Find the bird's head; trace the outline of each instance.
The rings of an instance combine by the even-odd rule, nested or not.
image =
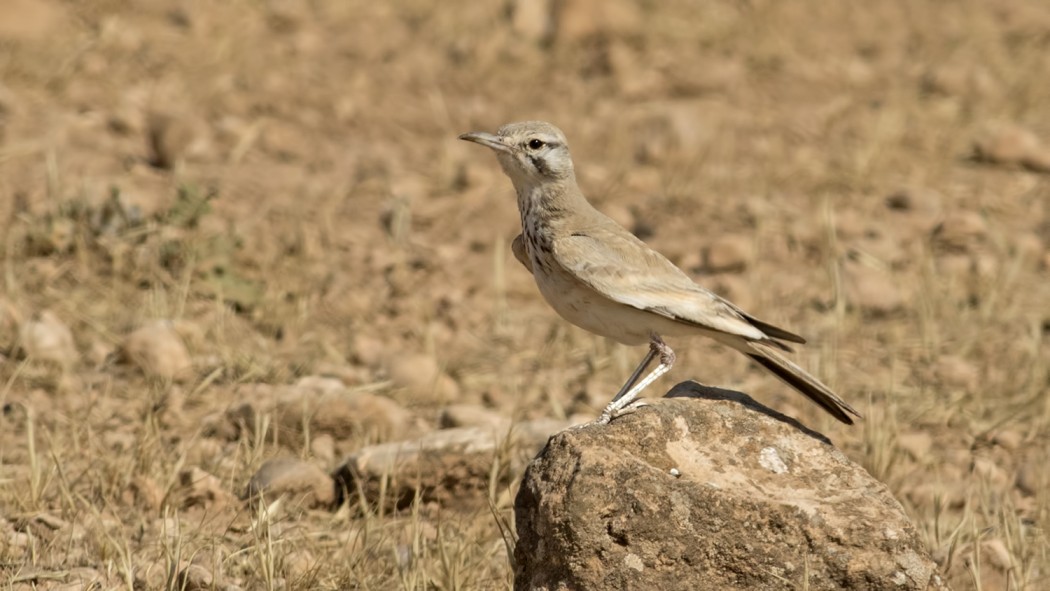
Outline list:
[[[474,132],[463,134],[458,138],[485,146],[494,151],[504,171],[510,178],[519,192],[535,186],[575,179],[573,165],[564,133],[553,125],[539,120],[507,124],[499,128],[495,135],[484,132]]]

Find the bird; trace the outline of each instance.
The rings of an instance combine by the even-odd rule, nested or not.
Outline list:
[[[742,353],[817,404],[832,416],[847,425],[862,415],[824,384],[783,355],[793,350],[789,344],[805,344],[805,338],[756,318],[730,302],[698,284],[672,262],[590,204],[577,184],[574,165],[565,134],[554,125],[540,120],[504,124],[495,134],[479,131],[462,134],[459,138],[491,149],[515,189],[521,222],[521,232],[511,244],[514,257],[531,273],[543,298],[562,318],[583,329],[628,345],[649,345],[648,353],[595,422],[603,425],[646,404],[638,398],[644,389],[671,369],[677,357],[663,337],[705,336]],[[645,373],[655,360],[659,362],[651,372]]]

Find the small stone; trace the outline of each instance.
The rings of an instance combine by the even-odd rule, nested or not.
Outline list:
[[[304,424],[308,424],[312,433],[329,434],[338,440],[356,436],[365,436],[385,440],[407,435],[413,420],[412,413],[390,398],[369,392],[354,392],[346,390],[321,394],[294,387],[286,390],[278,401],[276,409],[281,427],[290,433],[301,433]],[[243,421],[247,418],[242,410],[234,419]]]
[[[980,373],[976,366],[963,358],[952,355],[946,355],[939,358],[934,367],[934,375],[940,383],[948,387],[961,389],[971,392],[977,390],[980,380]]]
[[[1044,254],[1050,254],[1046,245],[1040,237],[1033,233],[1027,232],[1016,235],[1013,240],[1013,249],[1016,254],[1027,261],[1039,261]]]
[[[389,357],[386,364],[388,375],[396,388],[405,389],[411,402],[446,402],[457,399],[459,395],[459,385],[442,371],[436,359],[429,355],[421,353],[396,353]]]
[[[1021,448],[1024,441],[1024,436],[1018,431],[1008,429],[1004,429],[994,433],[991,438],[992,442],[1008,451],[1015,451]]]
[[[979,161],[1004,165],[1019,165],[1041,172],[1050,172],[1050,152],[1031,131],[1015,125],[996,125],[986,129],[974,143],[974,158]]]
[[[130,497],[130,501],[135,505],[150,511],[156,511],[160,509],[165,499],[165,492],[161,486],[154,480],[147,476],[138,476],[132,480],[129,486]]]
[[[177,576],[177,588],[187,591],[204,591],[214,589],[214,578],[210,570],[198,564],[191,564],[180,570]]]
[[[945,251],[964,252],[972,251],[976,246],[984,240],[988,232],[987,223],[983,217],[975,212],[963,210],[950,213],[943,221],[934,228],[932,238],[935,246]]]
[[[960,97],[977,97],[986,96],[995,89],[996,83],[986,69],[969,65],[963,67],[951,65],[942,65],[928,70],[923,74],[921,85],[923,92],[938,95]]]
[[[275,119],[269,119],[264,122],[259,144],[261,149],[277,159],[284,161],[294,161],[301,160],[311,154],[311,150],[316,148],[316,138],[312,138],[301,126]]]
[[[1047,464],[1045,458],[1029,458],[1022,464],[1018,470],[1015,482],[1017,489],[1023,494],[1029,496],[1034,496],[1043,494],[1050,486],[1050,475],[1046,469]]]
[[[42,41],[54,37],[56,31],[66,19],[67,14],[62,5],[51,0],[8,0],[0,3],[0,40],[9,41]]]
[[[502,428],[510,420],[497,413],[477,405],[465,404],[456,404],[445,407],[441,412],[438,421],[439,427],[443,429],[463,427],[481,427]]]
[[[163,379],[182,380],[189,378],[192,373],[192,362],[186,347],[178,333],[170,321],[160,320],[142,327],[128,335],[123,345],[123,351],[126,357],[138,366],[146,375]]]
[[[358,333],[353,336],[350,348],[352,352],[352,358],[358,363],[365,366],[374,367],[380,365],[382,361],[386,356],[386,347],[382,340],[368,334]]]
[[[521,36],[532,41],[539,42],[548,40],[553,32],[554,26],[551,0],[513,0],[510,4],[510,15],[512,29]]]
[[[934,190],[918,187],[902,187],[885,198],[887,208],[904,212],[916,212],[933,214],[941,211],[943,199],[940,193]]]
[[[847,267],[846,280],[846,292],[849,303],[863,313],[876,317],[882,317],[898,312],[903,309],[907,301],[897,282],[887,273],[859,265]]]
[[[561,0],[555,3],[554,23],[555,35],[558,40],[573,42],[597,36],[614,36],[625,35],[637,30],[643,21],[636,4],[627,0]]]
[[[713,273],[728,272],[740,272],[747,268],[753,261],[755,256],[753,243],[749,238],[739,235],[725,235],[716,239],[705,249],[703,258],[705,271]]]
[[[501,479],[519,471],[513,464],[514,458],[531,458],[551,434],[567,427],[569,422],[542,419],[512,424],[506,422],[504,430],[494,431],[488,427],[466,427],[433,431],[422,435],[418,439],[367,446],[346,457],[333,475],[341,487],[354,494],[361,492],[371,501],[383,500],[402,507],[418,495],[425,502],[433,501],[446,505],[475,503],[482,499],[491,486],[493,455],[509,449],[521,450],[521,453],[511,453],[512,470],[501,472]]]
[[[336,443],[334,437],[327,433],[322,433],[312,438],[310,445],[311,454],[320,461],[327,463],[334,461],[336,450]]]
[[[922,431],[913,431],[902,433],[897,437],[897,446],[908,454],[913,459],[917,461],[926,460],[933,445],[933,438],[929,433]]]
[[[185,114],[170,112],[154,112],[147,117],[146,128],[151,164],[159,168],[170,170],[183,160],[190,151],[193,144],[199,142],[202,134],[201,125]]]
[[[979,456],[973,459],[971,470],[974,475],[979,477],[992,486],[998,487],[1003,487],[1010,482],[1006,470],[999,466],[998,463],[991,458],[983,456]]]
[[[181,488],[182,502],[183,507],[201,506],[213,510],[221,510],[235,500],[234,495],[225,489],[218,478],[198,467],[192,467],[179,472],[179,483]]]
[[[70,328],[51,311],[44,311],[34,320],[24,323],[20,330],[20,338],[22,346],[30,359],[54,363],[67,369],[77,362],[78,355]]]
[[[292,458],[277,458],[266,461],[251,478],[244,493],[243,498],[250,501],[257,500],[260,494],[270,499],[282,496],[292,497],[294,504],[310,508],[331,506],[336,501],[336,489],[333,479],[325,472],[313,464]]]

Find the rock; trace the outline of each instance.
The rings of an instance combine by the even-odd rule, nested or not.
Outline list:
[[[934,246],[943,251],[950,252],[971,252],[986,238],[988,230],[986,220],[980,215],[974,212],[963,210],[951,213],[939,224],[935,227],[932,236]]]
[[[637,30],[643,21],[637,5],[629,0],[560,0],[554,4],[554,35],[560,41],[574,42],[597,36],[612,36],[627,35]]]
[[[206,568],[198,564],[191,564],[179,571],[176,580],[176,588],[188,591],[204,591],[214,589],[214,578],[211,572]]]
[[[147,511],[155,512],[162,507],[165,497],[165,491],[155,480],[147,476],[141,475],[134,478],[129,485],[129,489],[124,496],[125,500],[128,504],[132,504]]]
[[[189,378],[192,373],[192,362],[185,345],[170,321],[160,320],[139,328],[127,336],[123,344],[123,352],[125,357],[134,363],[148,376],[174,380],[183,380]]]
[[[181,506],[185,508],[197,506],[201,506],[211,510],[220,510],[228,506],[235,498],[233,494],[226,490],[218,478],[198,467],[192,467],[179,472],[179,480],[181,499]]]
[[[550,419],[521,422],[496,431],[488,427],[467,427],[435,431],[413,440],[367,446],[348,456],[334,474],[339,485],[352,494],[361,490],[370,501],[383,500],[402,509],[411,504],[417,492],[422,500],[447,504],[455,502],[473,502],[483,498],[490,484],[493,463],[498,454],[511,452],[510,461],[523,465],[551,434],[568,426],[569,422]]]
[[[946,355],[939,358],[933,368],[934,375],[940,384],[955,389],[960,389],[970,392],[976,391],[979,385],[981,374],[977,367],[970,362],[960,357],[952,355]]]
[[[729,272],[740,272],[747,268],[754,260],[754,247],[752,241],[744,235],[724,235],[714,240],[704,251],[703,264],[705,270],[712,273]]]
[[[434,357],[423,353],[409,353],[399,352],[389,356],[386,363],[388,376],[396,388],[405,390],[408,402],[445,402],[457,399],[459,395],[459,388],[457,383],[443,371]]]
[[[986,590],[1005,590],[1014,588],[1015,573],[1017,569],[1004,542],[998,538],[984,539],[977,543],[970,542],[956,549],[948,574],[950,583],[960,588],[972,588]],[[979,581],[974,580],[975,574],[979,577]]]
[[[899,434],[897,438],[897,446],[908,454],[913,460],[922,461],[927,457],[933,445],[933,437],[927,431],[913,431]]]
[[[940,193],[934,190],[921,187],[910,186],[901,188],[886,197],[885,204],[890,209],[905,212],[913,212],[927,214],[936,214],[941,211],[943,199]]]
[[[510,420],[493,411],[477,405],[465,404],[456,404],[443,408],[439,416],[438,423],[440,428],[445,429],[463,427],[483,427],[506,430]]]
[[[336,391],[322,392],[310,391],[301,387],[289,387],[280,395],[275,409],[280,426],[285,433],[302,433],[303,426],[308,424],[314,434],[328,434],[337,439],[344,439],[354,436],[363,436],[384,440],[397,439],[405,436],[413,422],[413,414],[391,398],[368,392],[354,392],[344,388]]]
[[[29,359],[54,363],[67,369],[76,363],[78,356],[71,331],[68,326],[51,311],[43,311],[36,319],[24,323],[20,329],[20,342]]]
[[[510,4],[510,16],[512,29],[518,34],[530,40],[537,42],[543,42],[549,40],[553,32],[554,27],[552,9],[552,0],[513,0]]]
[[[322,433],[312,438],[310,444],[310,450],[314,457],[323,462],[328,463],[332,462],[335,458],[336,442],[334,437],[327,433]]]
[[[1023,444],[1025,439],[1022,433],[1015,430],[1007,429],[994,432],[991,436],[992,442],[1008,451],[1012,452],[1020,449]]]
[[[176,167],[189,154],[199,150],[204,141],[203,123],[184,113],[166,112],[153,112],[146,117],[146,130],[151,164],[159,168],[170,170]]]
[[[1022,464],[1018,470],[1015,482],[1017,489],[1023,494],[1029,496],[1035,496],[1044,493],[1050,486],[1050,476],[1046,469],[1046,462],[1045,458],[1029,458]]]
[[[965,67],[944,65],[929,69],[922,75],[921,86],[923,92],[936,95],[966,97],[980,97],[989,95],[995,90],[997,85],[995,81],[986,69],[969,64]]]
[[[862,313],[874,317],[884,317],[900,311],[906,306],[906,298],[900,286],[888,273],[861,265],[848,265],[845,269],[845,283],[847,299],[850,304]]]
[[[786,589],[945,589],[920,536],[888,489],[814,432],[736,392],[686,383],[674,387],[669,396],[605,426],[571,429],[554,435],[526,472],[514,506],[519,540],[515,550],[515,589]]]
[[[251,478],[242,498],[249,501],[257,500],[261,494],[270,500],[283,496],[289,497],[293,505],[311,508],[332,506],[336,499],[336,489],[332,478],[317,466],[297,459],[287,458],[277,458],[266,461]]]
[[[1050,172],[1050,148],[1042,144],[1032,132],[1015,125],[996,125],[987,127],[974,143],[974,158],[979,161],[996,164],[1020,166],[1038,172]]]
[[[7,41],[43,41],[51,38],[67,19],[67,13],[62,5],[51,0],[7,0],[0,3],[0,40]]]

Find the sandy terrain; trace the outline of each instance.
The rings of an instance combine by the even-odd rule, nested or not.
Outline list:
[[[364,444],[410,437],[438,427],[441,410],[452,404],[518,420],[596,414],[643,354],[572,328],[550,311],[509,249],[519,223],[510,184],[489,153],[455,136],[516,120],[545,119],[562,127],[570,140],[581,185],[593,202],[709,286],[758,316],[811,339],[795,359],[827,381],[867,417],[852,429],[836,423],[743,358],[702,340],[674,343],[680,361],[657,391],[689,378],[745,391],[821,431],[893,490],[921,530],[956,589],[1040,589],[1050,587],[1050,396],[1050,14],[1041,0],[852,3],[755,1],[369,2],[332,0],[93,2],[0,0],[0,385],[0,580],[2,589],[175,588],[188,581],[249,589],[509,589],[510,567],[498,524],[510,517],[517,466],[495,462],[502,479],[479,504],[418,503],[394,513],[364,501],[331,509],[250,508],[235,498],[265,459],[297,456],[327,471]],[[247,429],[227,411],[323,379],[397,403],[392,427],[331,430],[256,411]]]

